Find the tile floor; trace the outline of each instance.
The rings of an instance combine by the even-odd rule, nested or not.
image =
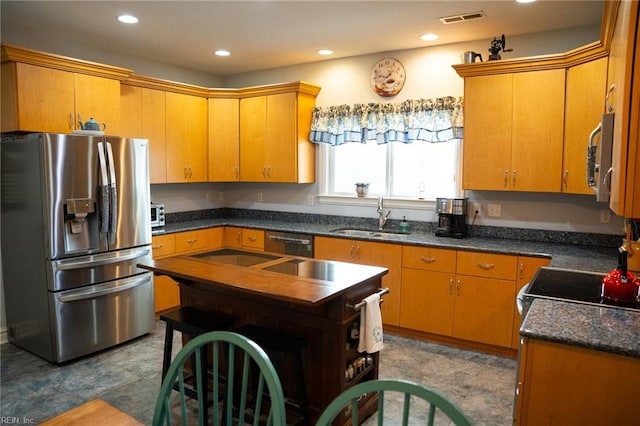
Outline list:
[[[19,417],[22,424],[25,419],[36,424],[93,398],[98,397],[130,414],[145,424],[151,424],[156,397],[160,382],[160,373],[164,334],[164,324],[158,322],[155,330],[148,335],[104,352],[59,366],[53,365],[10,344],[0,345],[0,416]],[[516,372],[515,360],[445,346],[387,334],[380,367],[380,378],[401,378],[419,382],[436,389],[457,403],[477,425],[510,425],[512,421],[513,395]]]

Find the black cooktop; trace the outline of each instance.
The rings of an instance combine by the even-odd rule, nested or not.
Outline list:
[[[264,270],[302,277],[335,282],[338,281],[351,279],[355,277],[362,276],[355,271],[353,265],[336,262],[319,261],[300,259],[291,259],[291,260],[272,265],[261,269]]]
[[[530,283],[529,287],[526,291],[524,295],[550,297],[590,303],[601,303],[602,295],[602,279],[606,276],[604,274],[563,269],[547,267],[540,267]]]
[[[219,263],[230,264],[249,267],[281,258],[280,256],[268,254],[243,251],[232,249],[223,249],[196,255],[192,256],[195,257]]]

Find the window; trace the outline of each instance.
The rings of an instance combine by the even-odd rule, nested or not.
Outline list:
[[[434,200],[438,197],[452,198],[460,195],[460,141],[463,136],[463,105],[462,98],[446,97],[433,99],[408,100],[401,103],[377,103],[333,106],[314,109],[311,128],[310,140],[321,145],[324,175],[322,193],[327,196],[355,196],[355,183],[369,183],[369,192],[403,200]]]
[[[377,144],[374,140],[364,143],[350,143],[334,146],[322,145],[326,168],[324,195],[355,196],[355,182],[365,182],[370,184],[369,190],[371,194],[383,194],[389,197],[403,199],[417,199],[434,200],[438,197],[457,197],[459,193],[459,160],[460,144],[458,139],[441,143],[415,142],[410,144],[398,143]]]

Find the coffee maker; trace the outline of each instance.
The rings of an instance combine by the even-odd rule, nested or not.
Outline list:
[[[467,234],[466,214],[468,202],[468,198],[436,198],[436,212],[438,215],[438,226],[436,230],[436,236],[441,236],[457,238],[464,238]]]

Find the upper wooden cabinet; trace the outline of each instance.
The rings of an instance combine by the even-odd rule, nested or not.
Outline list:
[[[601,58],[571,67],[567,70],[566,83],[564,141],[562,192],[576,194],[593,194],[593,190],[587,185],[586,156],[586,146],[590,134],[599,122],[604,111],[604,96],[606,92],[607,64],[607,58]]]
[[[239,176],[241,181],[266,182],[309,183],[315,181],[315,147],[308,139],[312,112],[319,87],[300,82],[287,85],[265,87],[244,95],[242,89],[239,107],[240,150],[239,163]]]
[[[114,79],[68,71],[52,67],[14,61],[5,61],[5,52],[9,49],[5,46],[3,50],[2,77],[2,132],[15,131],[31,131],[67,133],[80,129],[79,121],[85,122],[93,116],[96,121],[106,124],[106,134],[120,134],[119,113],[120,81]]]
[[[562,166],[565,70],[558,69],[471,77],[465,78],[465,114],[464,121],[465,135],[463,145],[463,188],[475,190],[502,190],[548,192],[559,192]]]
[[[144,138],[149,140],[150,184],[167,183],[166,164],[166,111],[165,92],[163,91],[122,84],[121,89],[121,96],[120,100],[122,135]]]
[[[615,86],[608,100],[615,113],[614,124],[610,208],[617,214],[628,218],[640,216],[640,144],[637,140],[640,136],[640,88],[637,83],[640,79],[640,53],[638,27],[638,2],[621,1],[614,17],[615,21],[609,56],[608,79],[608,87]]]
[[[207,98],[179,93],[166,92],[166,149],[167,183],[196,182],[207,182],[207,157],[208,141],[207,122],[208,118],[207,109]]]
[[[238,181],[239,177],[240,165],[239,161],[240,149],[239,139],[240,135],[239,120],[239,99],[235,98],[210,98],[208,102],[208,180],[212,182],[223,182]]]
[[[37,51],[8,45],[2,45],[2,109],[1,132],[30,131],[68,133],[80,129],[79,121],[85,122],[93,116],[96,121],[106,124],[106,134],[120,135],[120,81],[125,79],[131,74],[131,70]]]

